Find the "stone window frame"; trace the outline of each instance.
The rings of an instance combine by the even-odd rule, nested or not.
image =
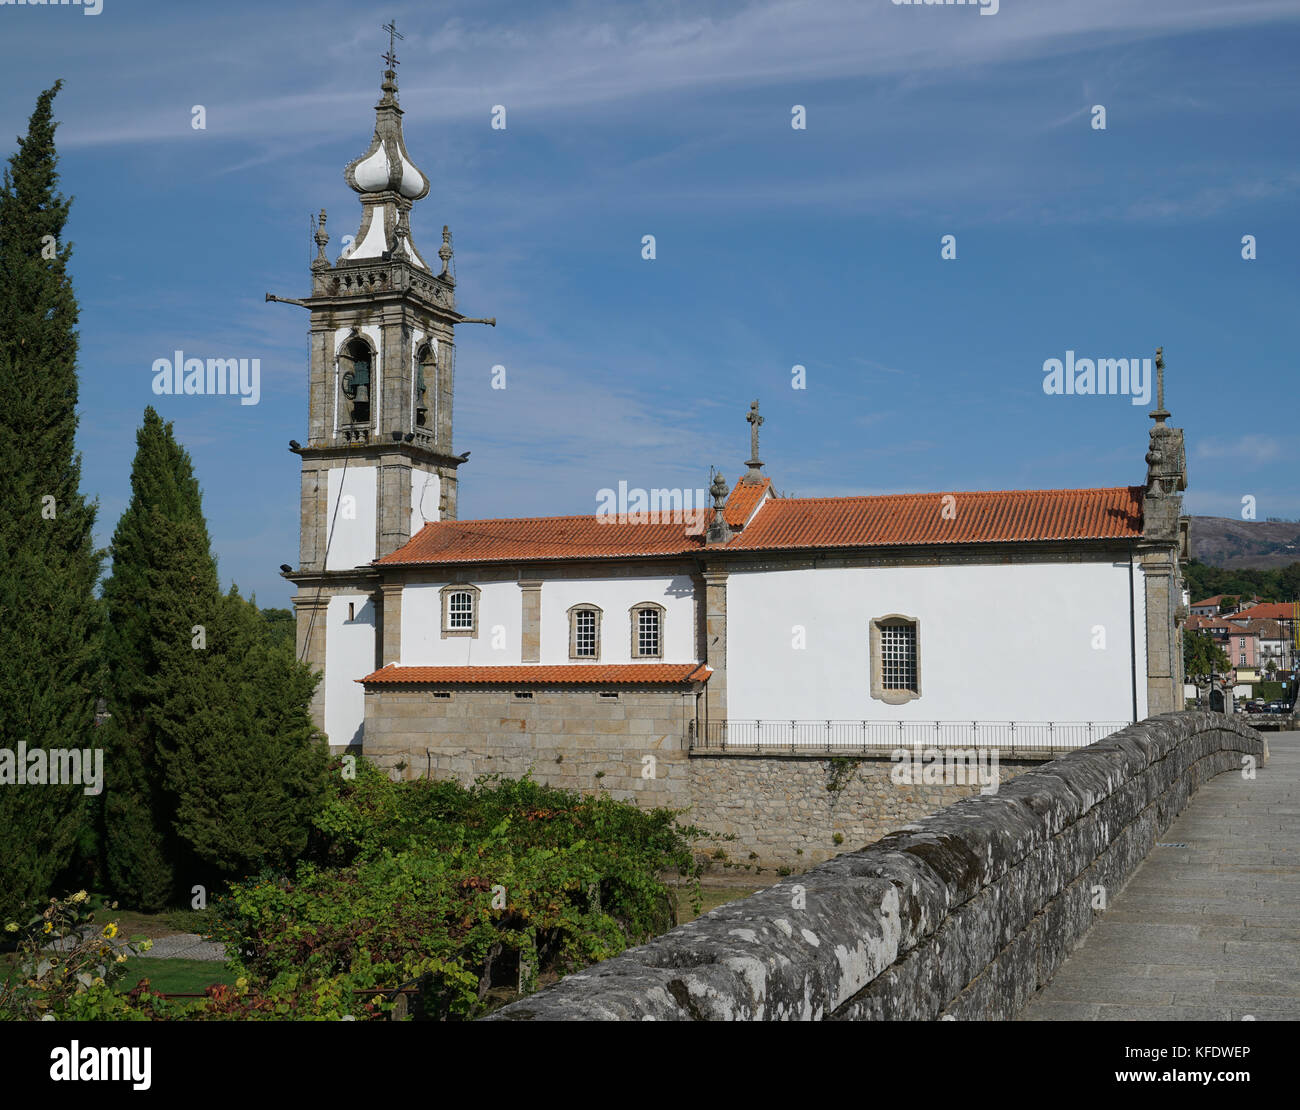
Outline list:
[[[630,626],[630,646],[632,659],[663,659],[665,655],[665,636],[666,610],[664,606],[652,601],[644,601],[631,606],[629,610]],[[646,610],[655,610],[658,614],[658,652],[651,654],[639,651],[639,614]]]
[[[869,626],[870,666],[870,698],[892,705],[900,705],[920,698],[922,693],[920,620],[915,617],[898,613],[890,613],[871,619]],[[915,687],[911,689],[885,689],[883,677],[883,645],[881,631],[883,627],[908,625],[913,629],[915,660]]]
[[[577,661],[599,661],[602,647],[601,635],[603,619],[603,611],[600,606],[590,603],[579,603],[570,607],[567,611],[569,630],[569,659]],[[577,655],[577,615],[578,611],[593,611],[595,615],[595,653],[590,655]]]
[[[376,427],[379,372],[379,353],[371,338],[358,328],[352,328],[337,346],[335,353],[336,427],[371,428]],[[342,391],[342,381],[346,368],[344,362],[352,363],[353,356],[348,353],[352,344],[358,342],[365,346],[370,352],[371,373],[370,394],[368,420],[359,422],[351,419],[351,404]]]
[[[440,589],[441,625],[441,638],[460,637],[478,638],[481,592],[477,586],[469,583],[450,583]],[[469,593],[471,597],[471,610],[472,622],[470,628],[452,628],[450,624],[450,601],[452,594]]]

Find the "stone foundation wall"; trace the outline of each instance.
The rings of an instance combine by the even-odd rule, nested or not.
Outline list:
[[[516,699],[514,688],[454,689],[449,698],[434,698],[428,688],[375,687],[367,693],[365,756],[402,777],[454,778],[464,783],[493,771],[517,778],[530,771],[540,783],[583,792],[602,790],[621,800],[688,811],[683,819],[713,835],[697,845],[697,853],[713,870],[726,870],[725,864],[799,871],[871,842],[913,820],[980,791],[980,782],[905,785],[890,780],[895,764],[885,755],[832,758],[825,755],[686,753],[681,738],[694,710],[694,697],[675,690],[620,690],[617,698],[601,697],[598,689],[532,690],[532,699]],[[1043,760],[1015,759],[998,763],[1001,784]]]
[[[730,860],[801,870],[872,842],[906,824],[982,790],[979,781],[950,784],[898,784],[890,778],[897,765],[887,756],[832,758],[822,755],[754,755],[693,753],[690,760],[691,823],[717,834],[736,836],[735,840],[719,844]],[[1000,760],[997,768],[1000,785],[1047,760]]]
[[[882,839],[712,912],[499,1011],[486,1020],[846,1020],[1006,1019],[1015,1015],[1034,991],[1047,983],[1105,906],[1098,896],[1113,897],[1201,784],[1219,774],[1264,766],[1268,753],[1263,737],[1235,718],[1203,712],[1150,717],[1090,746],[1020,774],[994,794],[969,797]]]
[[[467,784],[480,775],[497,772],[516,779],[531,770],[537,782],[585,793],[600,789],[647,807],[689,808],[691,800],[688,755],[682,748],[685,714],[694,714],[694,697],[672,689],[619,689],[617,698],[606,698],[596,689],[531,689],[531,699],[515,698],[515,688],[455,689],[447,699],[434,698],[427,688],[376,687],[367,691],[364,755],[370,760],[407,778],[453,778]]]

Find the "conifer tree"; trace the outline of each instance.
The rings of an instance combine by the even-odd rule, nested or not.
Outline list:
[[[168,785],[177,800],[176,830],[211,880],[244,875],[269,866],[286,867],[305,850],[311,819],[322,797],[328,748],[311,723],[308,706],[319,677],[296,658],[292,643],[268,635],[261,612],[232,588],[202,631],[204,647],[190,651],[201,658],[199,667],[188,666],[182,647],[170,646],[160,668],[155,694],[160,710],[160,729],[167,738]],[[159,637],[167,645],[176,645],[185,629],[159,624]]]
[[[80,457],[75,448],[77,398],[78,310],[68,270],[73,247],[63,236],[72,202],[59,194],[52,101],[62,85],[60,81],[39,96],[26,134],[9,160],[0,189],[0,472],[5,488],[0,500],[0,747],[17,755],[18,748],[96,748],[95,701],[98,692],[100,607],[93,594],[102,556],[91,542],[96,508],[80,495]],[[0,911],[12,915],[20,902],[44,898],[70,861],[86,814],[87,798],[81,785],[0,785]],[[113,772],[105,758],[105,778]]]
[[[140,909],[153,910],[166,905],[173,893],[179,848],[174,831],[175,799],[166,786],[155,703],[158,694],[155,681],[164,652],[158,637],[160,612],[181,614],[182,620],[162,634],[190,644],[192,627],[213,612],[219,599],[217,571],[202,510],[201,495],[189,455],[174,439],[172,428],[149,406],[137,435],[137,450],[131,474],[132,496],[112,538],[113,568],[103,592],[108,624],[105,636],[110,720],[108,730],[115,772],[104,802],[105,867],[115,894]],[[163,562],[179,559],[186,573],[177,578]],[[197,668],[202,660],[181,655],[178,662]]]

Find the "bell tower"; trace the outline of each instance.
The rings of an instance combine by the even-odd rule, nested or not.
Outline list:
[[[360,743],[364,712],[363,690],[354,681],[378,666],[383,606],[373,561],[399,548],[426,523],[457,517],[457,470],[469,455],[453,453],[454,328],[470,321],[456,311],[451,236],[444,225],[436,266],[430,266],[411,237],[410,211],[430,190],[430,181],[406,152],[398,100],[393,39],[400,37],[392,25],[373,137],[366,151],[346,166],[343,176],[362,202],[359,230],[335,261],[329,261],[325,210],[319,216],[309,298],[298,300],[267,295],[267,299],[300,305],[310,311],[310,354],[307,443],[290,445],[301,461],[300,551],[298,568],[285,576],[295,583],[299,655],[326,673],[313,701],[313,717],[335,747]]]

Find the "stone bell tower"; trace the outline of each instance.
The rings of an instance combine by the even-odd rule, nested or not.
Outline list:
[[[453,454],[454,327],[468,320],[456,312],[451,237],[444,225],[437,267],[430,267],[411,237],[410,211],[430,190],[430,179],[414,164],[405,146],[391,38],[369,149],[346,166],[343,177],[362,200],[361,224],[352,242],[332,264],[327,255],[326,213],[322,209],[315,237],[318,253],[311,266],[311,296],[301,300],[266,296],[307,308],[311,313],[308,429],[305,444],[290,444],[301,460],[300,552],[298,569],[285,575],[297,584],[298,654],[326,673],[313,702],[313,716],[334,746],[360,744],[364,712],[363,690],[355,681],[378,666],[383,603],[373,561],[395,550],[427,523],[456,518],[458,468],[469,456]]]

